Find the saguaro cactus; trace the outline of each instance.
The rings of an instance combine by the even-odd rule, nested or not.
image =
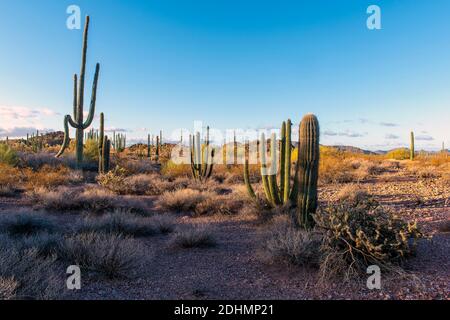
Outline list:
[[[205,181],[212,175],[214,158],[215,154],[215,149],[210,147],[209,134],[209,127],[207,127],[207,132],[205,144],[202,146],[199,132],[197,132],[195,136],[190,136],[190,147],[191,169],[193,178],[199,181]]]
[[[147,141],[147,158],[149,158],[150,160],[151,156],[151,136],[152,135],[148,134]]]
[[[415,154],[414,143],[414,134],[411,130],[410,137],[410,160],[413,161],[414,159]]]
[[[269,167],[266,158],[267,148],[265,135],[261,133],[261,139],[257,141],[258,151],[258,159],[260,163],[261,173],[264,192],[267,200],[273,206],[282,205],[288,203],[291,199],[295,199],[297,195],[297,189],[295,179],[291,189],[291,150],[292,146],[291,141],[291,122],[289,119],[287,122],[283,122],[281,130],[280,153],[279,161],[280,173],[280,183],[278,187],[277,178],[278,167],[277,150],[277,141],[275,132],[271,135],[270,144],[270,155],[271,159]],[[249,195],[253,198],[256,196],[250,183],[249,174],[248,156],[247,151],[250,147],[246,144],[246,158],[244,164],[244,179]]]
[[[105,173],[109,171],[110,167],[110,156],[111,142],[105,134],[104,136],[104,115],[102,112],[100,115],[100,129],[97,136],[95,137],[98,137],[96,141],[98,142],[99,154],[99,173]]]
[[[158,163],[159,160],[160,152],[160,136],[156,136],[156,144],[155,159]]]
[[[82,57],[79,84],[76,73],[74,76],[73,101],[73,116],[67,115],[64,118],[64,140],[60,150],[56,156],[59,157],[63,154],[68,145],[70,140],[69,135],[69,124],[76,129],[76,152],[77,166],[81,168],[83,160],[83,146],[84,130],[90,126],[94,118],[95,110],[97,87],[100,65],[97,63],[94,76],[90,106],[89,112],[86,121],[84,121],[83,111],[84,103],[84,90],[85,76],[86,60],[88,37],[89,21],[89,17],[87,15],[83,37]]]
[[[300,126],[299,137],[298,164],[298,174],[297,176],[299,192],[298,190],[297,207],[298,205],[296,220],[297,224],[305,228],[310,228],[315,224],[312,215],[316,212],[317,206],[317,191],[318,175],[320,148],[319,147],[319,133],[320,135],[319,123],[315,115],[309,114],[302,119]]]

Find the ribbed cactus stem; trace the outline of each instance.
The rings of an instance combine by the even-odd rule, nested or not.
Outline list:
[[[298,186],[299,190],[297,216],[296,222],[301,226],[305,228],[310,228],[315,224],[312,215],[316,212],[317,206],[317,185],[318,179],[319,157],[320,152],[319,143],[319,133],[320,135],[319,123],[315,115],[309,114],[302,119],[299,130],[298,170]]]
[[[246,143],[245,148],[245,153],[244,172],[244,182],[246,186],[248,194],[252,199],[256,199],[256,195],[252,186],[251,185],[249,174],[249,145],[250,144]]]
[[[260,146],[261,170],[261,176],[263,185],[263,189],[265,194],[268,201],[272,203],[272,199],[270,190],[269,185],[268,174],[269,174],[267,166],[266,155],[267,150],[266,145],[266,141],[264,133],[261,133]]]
[[[410,160],[413,161],[414,159],[415,154],[414,141],[414,134],[411,130],[410,137]]]
[[[207,128],[206,141],[203,147],[201,143],[200,133],[198,132],[193,136],[189,136],[190,144],[190,149],[191,169],[193,178],[199,181],[204,181],[208,179],[212,174],[214,159],[215,152],[214,148],[210,148],[209,135],[209,127]]]
[[[284,154],[285,152],[284,161],[285,159],[284,168],[280,163],[281,170],[284,171],[284,185],[281,194],[284,203],[288,203],[290,196],[290,188],[291,166],[291,144],[292,146],[291,139],[291,121],[289,118],[286,124],[284,147]]]
[[[277,185],[277,144],[276,133],[272,133],[271,137],[270,148],[271,163],[270,164],[270,171],[268,176],[270,195],[271,193],[271,202],[275,205],[276,205],[280,204],[279,189]]]
[[[283,121],[281,129],[280,146],[280,186],[279,190],[281,201],[282,203],[284,200],[284,196],[285,180],[286,176],[285,172],[286,154],[286,123],[287,122]],[[287,178],[289,179],[289,174],[288,172]]]
[[[104,134],[104,112],[100,113],[100,133],[98,141],[99,155],[99,173],[105,172],[104,171],[102,167],[102,166],[104,162],[103,157],[104,156],[103,149],[103,143],[105,135]]]
[[[79,82],[76,74],[74,77],[74,84],[73,88],[74,93],[73,102],[73,113],[72,118],[69,114],[64,117],[64,131],[65,135],[63,143],[60,150],[56,156],[58,157],[62,155],[70,142],[69,133],[69,124],[76,129],[76,156],[78,169],[82,167],[83,159],[83,150],[84,130],[90,126],[94,118],[95,110],[97,87],[100,65],[97,63],[95,71],[92,89],[90,106],[88,115],[86,120],[84,121],[83,115],[84,101],[84,89],[85,77],[86,61],[88,37],[89,25],[89,16],[87,16],[83,35],[83,41],[81,65]]]
[[[149,158],[150,160],[151,156],[151,138],[150,134],[148,134],[147,141],[147,158]]]

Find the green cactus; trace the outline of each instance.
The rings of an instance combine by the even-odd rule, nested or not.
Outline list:
[[[414,159],[415,154],[414,143],[414,134],[411,130],[410,137],[410,160],[413,161]]]
[[[110,156],[111,142],[109,138],[108,140],[108,136],[105,135],[103,138],[103,143],[102,143],[98,145],[102,145],[101,150],[101,155],[99,155],[99,161],[100,159],[99,166],[99,173],[106,173],[110,171]]]
[[[160,151],[160,136],[156,136],[156,144],[155,157],[155,161],[157,162],[159,161]]]
[[[116,134],[114,131],[113,134],[113,140],[112,144],[116,152],[122,152],[125,150],[126,146],[126,135],[122,134]]]
[[[209,127],[207,127],[207,131],[205,144],[202,146],[199,132],[197,132],[195,136],[190,136],[190,148],[191,168],[192,174],[194,179],[200,181],[206,181],[212,175],[213,169],[213,165],[215,153],[215,149],[210,147],[209,134]]]
[[[233,165],[237,166],[238,162],[238,154],[237,150],[238,148],[236,136],[236,132],[234,130],[233,143]]]
[[[147,141],[147,158],[149,158],[150,160],[151,156],[151,136],[152,135],[148,134]]]
[[[315,115],[311,114],[307,114],[301,121],[299,133],[298,168],[298,172],[297,176],[298,184],[297,211],[295,220],[298,225],[304,228],[310,228],[314,225],[314,221],[311,215],[315,214],[317,207],[317,190],[320,152],[319,141],[320,130],[318,121]]]
[[[271,135],[270,144],[270,155],[271,159],[269,167],[266,158],[267,151],[265,135],[261,133],[261,139],[257,141],[257,161],[260,165],[264,193],[268,202],[273,206],[283,205],[288,203],[297,196],[297,188],[294,178],[294,184],[291,189],[291,150],[292,146],[291,141],[291,122],[289,119],[287,122],[283,122],[281,130],[280,153],[279,161],[280,167],[280,183],[278,187],[277,178],[278,167],[277,150],[277,141],[275,132]],[[250,183],[249,175],[248,156],[247,153],[244,165],[244,180],[250,197],[255,198],[256,196]],[[248,143],[244,149],[249,150]]]
[[[56,156],[56,157],[60,157],[68,146],[70,141],[69,134],[69,124],[76,129],[76,154],[77,166],[81,169],[83,161],[83,146],[84,130],[90,126],[94,118],[95,110],[97,87],[100,65],[97,63],[94,76],[89,113],[85,122],[83,115],[84,99],[84,88],[85,76],[86,60],[88,36],[89,22],[89,16],[87,16],[84,30],[81,67],[79,83],[76,74],[74,75],[73,102],[73,116],[67,115],[64,118],[64,140],[60,150]]]

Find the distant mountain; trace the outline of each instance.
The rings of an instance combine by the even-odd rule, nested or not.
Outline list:
[[[370,155],[381,154],[379,153],[370,151],[362,149],[357,147],[349,146],[342,146],[338,145],[340,146],[329,146],[329,147],[337,149],[337,150],[346,152],[355,153],[366,154]]]

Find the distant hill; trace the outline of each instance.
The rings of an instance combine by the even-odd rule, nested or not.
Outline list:
[[[337,149],[337,150],[346,152],[355,153],[366,154],[370,155],[381,154],[379,153],[378,153],[362,149],[357,147],[349,146],[329,146],[329,147]]]

